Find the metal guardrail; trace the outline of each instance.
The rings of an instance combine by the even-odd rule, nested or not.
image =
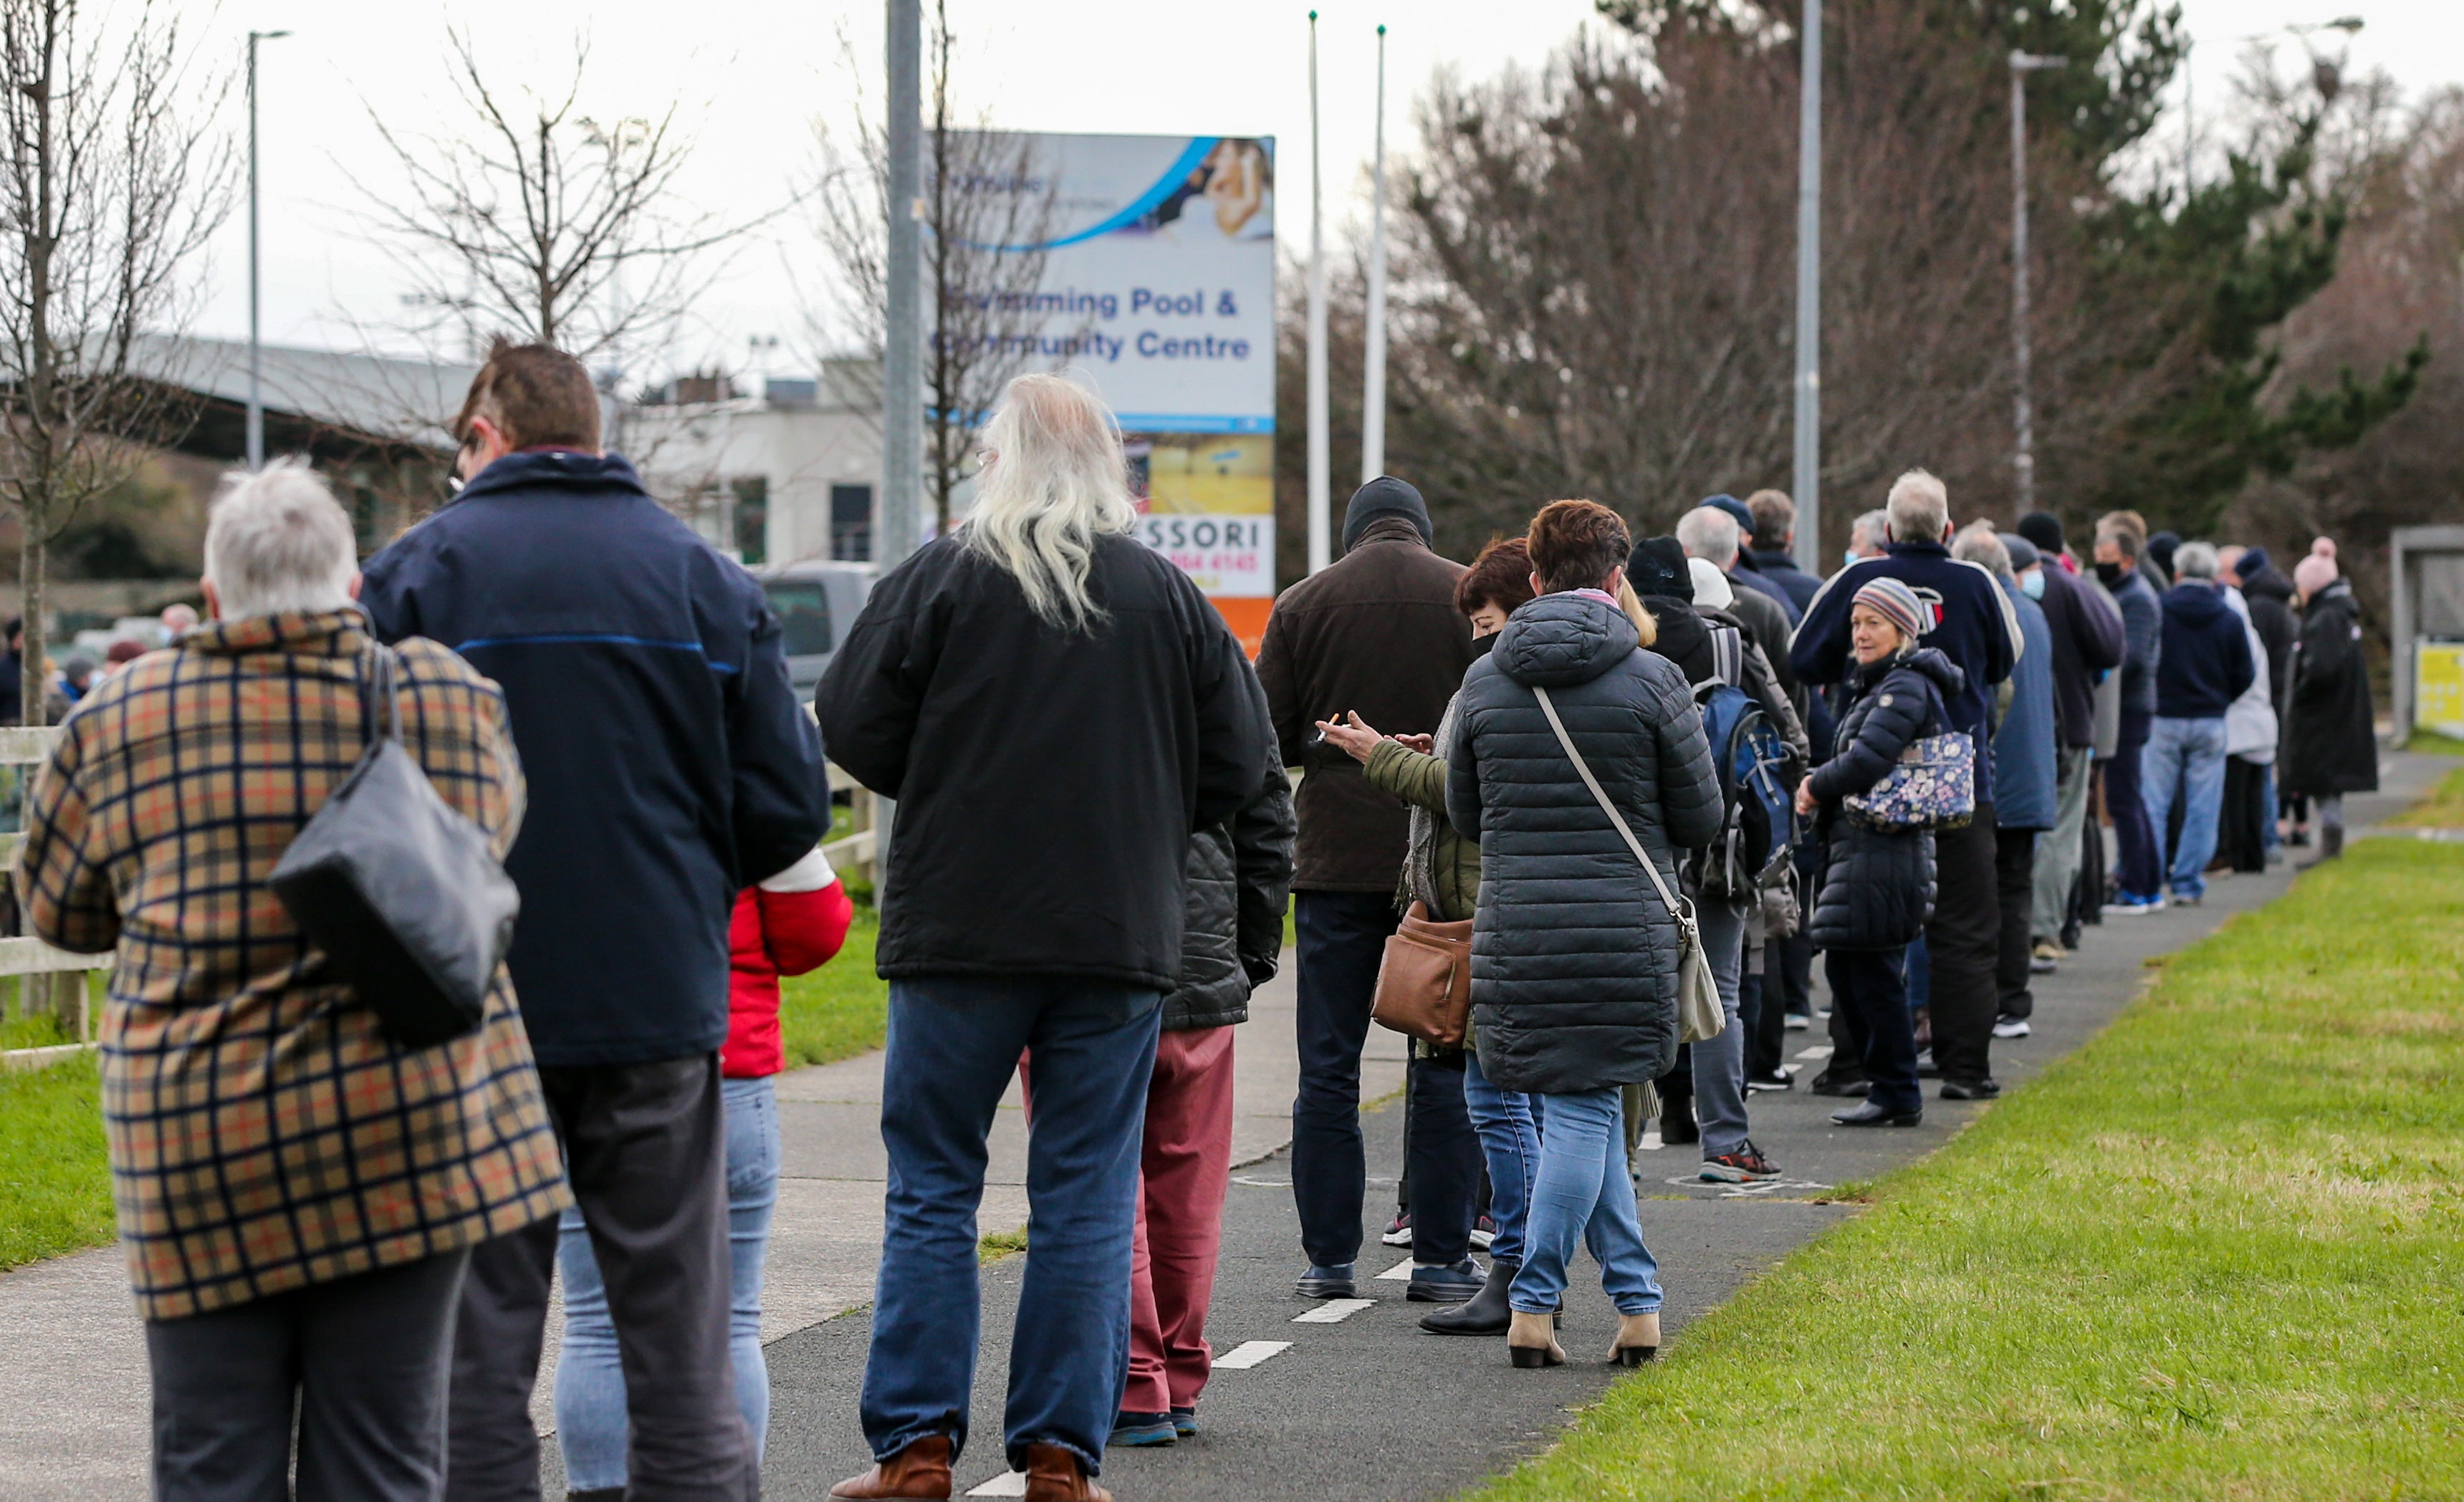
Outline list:
[[[111,970],[114,954],[80,954],[59,949],[34,937],[0,937],[0,977],[18,978],[20,1014],[41,1012],[57,1017],[63,1032],[74,1032],[76,1042],[0,1051],[0,1071],[39,1068],[95,1048],[87,975]],[[839,768],[827,767],[831,794],[848,794],[852,832],[824,842],[819,848],[842,874],[855,873],[870,881],[876,864],[877,839],[873,795]],[[58,733],[56,727],[0,729],[0,768],[17,773],[22,786],[30,789],[33,769],[48,759]],[[0,831],[0,866],[12,861],[23,834]]]

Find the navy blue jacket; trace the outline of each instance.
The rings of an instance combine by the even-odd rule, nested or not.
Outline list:
[[[1941,542],[1892,542],[1881,556],[1858,560],[1832,576],[1817,594],[1794,638],[1790,658],[1799,680],[1811,684],[1835,684],[1853,669],[1848,613],[1857,590],[1875,577],[1900,578],[1935,607],[1939,622],[1921,643],[1940,650],[1962,672],[1963,684],[1946,697],[1949,729],[1969,733],[1977,748],[1975,797],[1980,805],[1993,797],[1988,713],[1994,686],[2008,678],[2023,648],[2018,616],[1995,577],[1981,565],[1953,559]]]
[[[2013,697],[1991,745],[1995,796],[1993,807],[1996,827],[2011,830],[2049,830],[2056,825],[2058,773],[2057,753],[2057,725],[2054,682],[2056,650],[2047,616],[2038,603],[2011,586],[2005,586],[2020,621],[2025,648],[2012,673]]]
[[[2162,648],[2156,678],[2155,711],[2165,718],[2220,718],[2255,680],[2255,667],[2242,619],[2226,604],[2221,590],[2204,580],[2184,580],[2164,595]]]
[[[1809,607],[1821,586],[1821,580],[1799,568],[1789,552],[1777,549],[1747,549],[1744,555],[1762,578],[1782,590],[1793,604],[1799,616]]]
[[[506,862],[523,899],[509,963],[536,1056],[548,1066],[639,1063],[712,1053],[728,1027],[729,923],[736,893],[809,854],[828,826],[829,804],[819,733],[793,695],[778,623],[757,583],[650,498],[624,458],[556,450],[512,454],[488,467],[452,504],[414,527],[366,565],[362,602],[384,640],[424,636],[452,647],[503,687],[530,796],[521,833]]]
[[[1727,574],[1734,589],[1750,589],[1771,599],[1779,607],[1791,628],[1800,624],[1804,608],[1779,584],[1763,575],[1749,554],[1741,549],[1736,566]]]

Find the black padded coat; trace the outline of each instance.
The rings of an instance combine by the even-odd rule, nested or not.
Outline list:
[[[1639,650],[1639,632],[1612,599],[1592,591],[1545,595],[1516,609],[1490,654],[1466,673],[1448,755],[1448,815],[1457,831],[1480,843],[1483,870],[1472,961],[1474,1019],[1482,1068],[1503,1089],[1561,1095],[1651,1080],[1665,1073],[1675,1056],[1680,934],[1673,917],[1563,752],[1531,689],[1545,686],[1585,760],[1674,891],[1678,850],[1703,847],[1717,835],[1724,810],[1708,750],[1684,674],[1666,659]]]
[[[1946,724],[1945,701],[1965,685],[1962,670],[1938,649],[1922,648],[1904,657],[1855,667],[1850,683],[1859,692],[1841,717],[1834,756],[1815,772],[1812,781],[1826,834],[1826,862],[1809,929],[1814,945],[1824,949],[1873,950],[1896,948],[1914,940],[1931,914],[1937,893],[1933,836],[1926,832],[1889,833],[1858,827],[1841,814],[1840,799],[1871,789],[1886,775],[1907,745]]]
[[[2340,578],[2316,593],[2304,606],[2299,637],[2292,650],[2279,777],[2285,791],[2312,796],[2376,791],[2378,749],[2358,605],[2349,583]]]
[[[1266,792],[1225,821],[1193,835],[1186,865],[1187,889],[1181,971],[1178,986],[1163,1000],[1162,1030],[1180,1031],[1245,1023],[1251,990],[1278,973],[1284,920],[1293,871],[1294,812],[1288,780],[1281,765],[1269,765]]]

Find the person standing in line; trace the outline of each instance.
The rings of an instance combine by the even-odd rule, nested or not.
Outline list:
[[[2250,548],[2229,566],[2237,578],[2250,617],[2263,645],[2273,708],[2277,716],[2280,748],[2293,644],[2299,634],[2299,624],[2292,607],[2296,592],[2292,580],[2274,568],[2264,548]],[[2263,814],[2261,836],[2267,860],[2276,860],[2281,841],[2278,821],[2283,812],[2277,763],[2272,761],[2264,769]]]
[[[2263,872],[2267,864],[2266,832],[2273,822],[2273,772],[2280,734],[2265,642],[2257,628],[2252,604],[2234,582],[2238,577],[2228,555],[2241,555],[2241,548],[2219,549],[2221,599],[2243,623],[2255,669],[2251,685],[2229,707],[2226,713],[2227,755],[2216,851],[2211,864],[2244,874]]]
[[[508,962],[626,1359],[629,1496],[706,1499],[757,1495],[759,1477],[734,1388],[721,1045],[729,1030],[728,931],[735,893],[803,860],[829,826],[828,792],[819,735],[793,695],[778,621],[757,583],[655,501],[622,456],[601,451],[601,396],[580,361],[554,347],[498,342],[482,365],[453,424],[464,490],[369,561],[362,601],[381,640],[427,636],[451,645],[501,686],[533,794],[521,835],[505,862],[523,902]],[[551,1220],[474,1249],[456,1336],[448,1495],[461,1502],[537,1496],[540,1455],[531,1409],[559,1236]]]
[[[2056,729],[2056,809],[2053,823],[2037,839],[2031,878],[2031,969],[2036,973],[2049,973],[2066,951],[2060,936],[2067,925],[2071,897],[2082,861],[2096,732],[2096,696],[2100,681],[2121,664],[2124,640],[2121,616],[2097,589],[2058,565],[2062,539],[2057,521],[2041,512],[2029,519],[2052,523],[2052,557],[2027,534],[2005,539],[2021,594],[2038,605],[2047,625]]]
[[[1694,512],[1714,512],[1729,519],[1735,535],[1725,561],[1711,552],[1692,553],[1689,544],[1689,555],[1705,556],[1732,578],[1735,589],[1758,595],[1778,607],[1784,646],[1785,631],[1793,631],[1803,611],[1787,590],[1763,576],[1755,559],[1744,551],[1744,543],[1752,535],[1756,523],[1749,505],[1724,493],[1705,498]],[[1681,518],[1680,540],[1685,536]]]
[[[1891,486],[1886,555],[1848,566],[1825,584],[1797,634],[1792,655],[1800,680],[1830,684],[1847,675],[1852,659],[1849,607],[1858,590],[1876,577],[1898,578],[1925,599],[1938,618],[1929,641],[1962,670],[1963,686],[1947,696],[1948,729],[1966,733],[1976,743],[1974,817],[1966,828],[1939,833],[1934,840],[1941,894],[1925,934],[1931,970],[1929,1009],[1933,1052],[1942,1076],[1944,1099],[1991,1099],[2001,1090],[1989,1070],[1991,1032],[1998,1009],[1997,975],[2002,917],[1995,894],[1994,785],[1988,709],[1996,686],[2008,678],[2023,648],[2017,613],[1997,579],[1982,566],[1951,558],[1947,495],[1940,480],[1924,470],[1910,470]]]
[[[1884,556],[1889,533],[1887,510],[1879,509],[1859,515],[1852,524],[1850,540],[1846,551],[1844,562],[1851,565],[1865,559]]]
[[[2096,577],[2113,596],[2124,626],[2124,652],[2121,674],[2119,729],[2113,754],[2103,762],[2103,788],[2107,814],[2116,834],[2115,895],[2103,912],[2137,916],[2162,911],[2164,869],[2159,825],[2150,825],[2144,790],[2143,762],[2156,710],[2157,679],[2163,651],[2164,615],[2158,596],[2138,566],[2142,536],[2132,512],[2111,512],[2097,523],[2094,546]]]
[[[1867,1081],[1862,1103],[1832,1114],[1834,1122],[1852,1127],[1919,1125],[1924,1118],[1917,1046],[1905,987],[1906,948],[1923,932],[1937,900],[1935,835],[1922,830],[1886,831],[1866,827],[1842,813],[1843,798],[1869,791],[1888,775],[1905,748],[1947,724],[1947,702],[1965,687],[1963,672],[1937,649],[1922,646],[1931,610],[1900,579],[1874,576],[1859,586],[1850,606],[1853,698],[1841,720],[1836,752],[1797,786],[1794,808],[1814,819],[1827,848],[1821,886],[1809,925],[1823,952],[1836,1016],[1842,1021],[1859,1078]]]
[[[1210,1376],[1213,1352],[1204,1336],[1220,1250],[1235,1115],[1234,1028],[1247,1021],[1249,996],[1278,972],[1291,873],[1295,826],[1289,784],[1273,745],[1261,741],[1267,782],[1260,796],[1224,821],[1195,834],[1190,842],[1181,970],[1177,988],[1165,997],[1140,1148],[1141,1176],[1133,1248],[1128,1379],[1109,1443],[1135,1448],[1175,1443],[1198,1433],[1197,1405]]]
[[[2377,791],[2378,749],[2358,602],[2331,555],[2315,551],[2296,566],[2295,580],[2302,605],[2300,634],[2293,651],[2285,701],[2287,708],[2284,769],[2287,792],[2311,799],[2317,812],[2321,860],[2340,858],[2344,843],[2343,795]]]
[[[1793,499],[1783,490],[1768,489],[1753,492],[1745,502],[1751,518],[1748,557],[1763,577],[1781,589],[1801,615],[1820,587],[1820,579],[1799,568],[1794,561],[1793,545],[1796,512]]]
[[[1393,902],[1406,851],[1408,816],[1403,802],[1366,780],[1357,762],[1322,739],[1315,727],[1355,714],[1389,733],[1433,733],[1474,654],[1469,628],[1453,597],[1463,569],[1432,552],[1433,528],[1420,494],[1402,480],[1383,476],[1359,489],[1346,509],[1341,560],[1284,591],[1274,603],[1257,664],[1286,763],[1307,773],[1296,793],[1297,1037],[1301,1077],[1293,1109],[1292,1178],[1307,1268],[1295,1287],[1300,1297],[1353,1297],[1367,1171],[1359,1113],[1359,1069],[1384,943],[1399,924]],[[1481,1157],[1457,1068],[1413,1047],[1407,1151],[1414,1270],[1406,1298],[1452,1305],[1471,1298],[1483,1282],[1469,1245]]]
[[[229,477],[208,523],[204,589],[214,620],[103,682],[67,720],[33,791],[13,874],[31,933],[75,953],[119,952],[101,1026],[101,1098],[121,1241],[144,1332],[153,1415],[152,1496],[169,1502],[292,1497],[307,1502],[433,1502],[443,1494],[447,1374],[460,1293],[474,1248],[554,1222],[571,1199],[509,975],[499,965],[473,1030],[428,1048],[398,1043],[297,926],[269,882],[276,861],[359,761],[377,715],[363,699],[374,654],[352,600],[360,586],[352,525],[320,478],[300,465]],[[477,825],[500,858],[523,821],[524,784],[498,687],[434,641],[404,640],[396,655],[395,735],[447,806]]]
[[[2256,669],[2247,626],[2225,603],[2218,586],[2215,549],[2209,543],[2179,544],[2172,560],[2179,582],[2163,597],[2163,643],[2156,688],[2156,711],[2147,747],[2144,795],[2150,826],[2161,841],[2172,805],[2179,799],[2185,811],[2181,832],[2169,862],[2167,882],[2174,904],[2196,905],[2204,896],[2206,864],[2215,849],[2224,780],[2228,707],[2253,685]]]
[[[834,1498],[946,1497],[965,1445],[979,1332],[978,1218],[993,1117],[1023,1053],[1032,1052],[1035,1088],[1027,1173],[1032,1245],[1010,1355],[1003,1453],[1035,1502],[1082,1502],[1110,1495],[1092,1480],[1120,1407],[1129,1358],[1142,1123],[1157,1056],[1162,1000],[1181,977],[1190,838],[1252,804],[1267,790],[1268,732],[1265,700],[1230,629],[1187,576],[1133,537],[1137,516],[1116,420],[1092,393],[1064,377],[1035,374],[1011,381],[982,436],[979,497],[964,526],[927,544],[877,583],[819,686],[815,710],[837,765],[895,805],[876,964],[891,988],[881,1123],[890,1165],[882,1257],[860,1411],[874,1468],[831,1489]]]
[[[726,1161],[734,1391],[759,1466],[766,1441],[771,1388],[761,1341],[762,1284],[770,1225],[776,1205],[781,1146],[774,1078],[785,1066],[781,1028],[781,978],[812,972],[838,953],[852,920],[852,903],[826,857],[817,848],[785,871],[737,894],[730,924],[730,1023],[721,1059]],[[553,1391],[558,1439],[565,1468],[568,1502],[623,1502],[627,1477],[627,1392],[617,1336],[587,1228],[579,1212],[568,1208],[560,1225],[559,1264],[565,1321]]]
[[[1801,920],[1792,933],[1771,936],[1764,947],[1764,973],[1741,979],[1741,1012],[1749,1025],[1748,1081],[1750,1089],[1775,1091],[1793,1088],[1793,1077],[1780,1062],[1786,1030],[1810,1027],[1812,1010],[1811,977],[1815,949]],[[1793,555],[1796,511],[1790,495],[1769,488],[1752,493],[1746,502],[1753,520],[1749,555],[1766,578],[1779,586],[1795,605],[1799,618],[1820,588],[1821,579],[1796,566]],[[1812,751],[1817,756],[1828,753],[1836,729],[1829,699],[1799,686],[1795,699]],[[1812,839],[1799,840],[1795,853],[1799,893],[1807,895],[1819,864],[1819,851]]]
[[[2001,923],[1996,973],[1997,1010],[1992,1035],[2006,1039],[2030,1036],[2032,1014],[2030,919],[2037,841],[2055,823],[2058,809],[2053,638],[2042,607],[2020,588],[2012,549],[2024,549],[2032,564],[2035,550],[2022,537],[2002,538],[1988,521],[1963,529],[1953,546],[1953,556],[1985,566],[2004,587],[2021,625],[2023,648],[2008,681],[2009,696],[1990,744],[1995,791],[1996,892]]]
[[[1638,651],[1639,631],[1617,602],[1631,536],[1616,512],[1589,501],[1560,500],[1542,508],[1528,533],[1538,597],[1515,610],[1490,653],[1470,667],[1446,751],[1449,821],[1482,847],[1482,878],[1473,948],[1473,1016],[1482,1071],[1502,1088],[1540,1096],[1543,1125],[1523,1265],[1510,1285],[1509,1356],[1518,1368],[1563,1363],[1551,1327],[1577,1243],[1588,1243],[1620,1319],[1610,1359],[1630,1365],[1657,1353],[1662,1290],[1641,1231],[1622,1142],[1622,1086],[1649,1082],[1667,1071],[1678,1045],[1679,920],[1660,892],[1675,890],[1680,851],[1703,848],[1719,834],[1723,804],[1700,718],[1682,669],[1657,653]],[[1657,878],[1634,865],[1638,844]]]
[[[1370,782],[1404,800],[1411,808],[1410,834],[1397,903],[1419,902],[1437,922],[1463,922],[1476,915],[1481,873],[1480,846],[1455,830],[1445,814],[1446,758],[1436,750],[1449,741],[1460,700],[1451,701],[1435,737],[1382,737],[1354,714],[1348,725],[1326,725],[1327,739],[1361,762]],[[1424,1316],[1419,1326],[1433,1335],[1494,1336],[1505,1334],[1510,1322],[1508,1288],[1524,1258],[1530,1184],[1538,1157],[1537,1123],[1530,1096],[1497,1087],[1480,1069],[1475,1039],[1467,1036],[1463,1057],[1466,1109],[1483,1148],[1490,1183],[1490,1216],[1494,1226],[1488,1272],[1480,1292],[1469,1300]],[[1533,597],[1530,559],[1526,540],[1517,536],[1489,543],[1458,582],[1455,599],[1470,623],[1476,657],[1487,654],[1512,612]]]

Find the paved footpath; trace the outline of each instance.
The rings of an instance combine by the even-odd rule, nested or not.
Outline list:
[[[1576,1277],[1563,1337],[1573,1362],[1538,1373],[1509,1369],[1500,1340],[1434,1339],[1419,1332],[1400,1281],[1367,1277],[1404,1256],[1373,1244],[1362,1259],[1367,1301],[1343,1314],[1291,1296],[1300,1262],[1286,1148],[1294,1078],[1289,966],[1241,1032],[1236,1155],[1211,1338],[1225,1363],[1202,1402],[1203,1435],[1174,1448],[1109,1455],[1105,1480],[1128,1502],[1177,1498],[1328,1498],[1442,1497],[1543,1448],[1612,1379],[1601,1360],[1616,1321],[1595,1280]],[[765,1331],[775,1396],[764,1491],[773,1498],[817,1498],[866,1462],[855,1413],[881,1225],[883,1158],[876,1128],[881,1059],[877,1055],[781,1077],[785,1166],[767,1283]],[[115,1252],[106,1248],[0,1276],[0,1496],[26,1502],[135,1502],[145,1495],[146,1379],[142,1341]],[[1851,1209],[1817,1202],[1826,1186],[1885,1171],[1937,1147],[1981,1108],[1929,1100],[1926,1124],[1913,1131],[1842,1132],[1826,1120],[1840,1102],[1795,1092],[1753,1098],[1754,1138],[1786,1170],[1779,1183],[1744,1188],[1697,1183],[1691,1147],[1657,1150],[1643,1210],[1645,1235],[1661,1260],[1670,1335]],[[1995,1073],[2011,1087],[2080,1044],[2140,990],[2147,958],[2181,947],[2285,889],[2290,870],[2216,881],[2203,907],[2106,922],[2055,977],[2037,977],[2035,1036],[1994,1044]],[[1017,1494],[998,1453],[1002,1373],[1023,1257],[1009,1257],[984,1270],[984,1352],[959,1491]],[[1023,1224],[1024,1131],[1014,1096],[998,1127],[981,1225],[988,1230]],[[1372,1167],[1363,1219],[1374,1228],[1391,1215],[1403,1113],[1392,1104],[1366,1113]],[[2400,811],[2453,763],[2397,754],[2385,769],[2386,794],[2347,801],[2356,825]],[[1401,1040],[1377,1033],[1364,1071],[1364,1102],[1387,1100],[1401,1082]],[[1806,1079],[1819,1067],[1820,1033],[1789,1034]],[[561,1495],[561,1474],[549,1445],[546,1495]]]

